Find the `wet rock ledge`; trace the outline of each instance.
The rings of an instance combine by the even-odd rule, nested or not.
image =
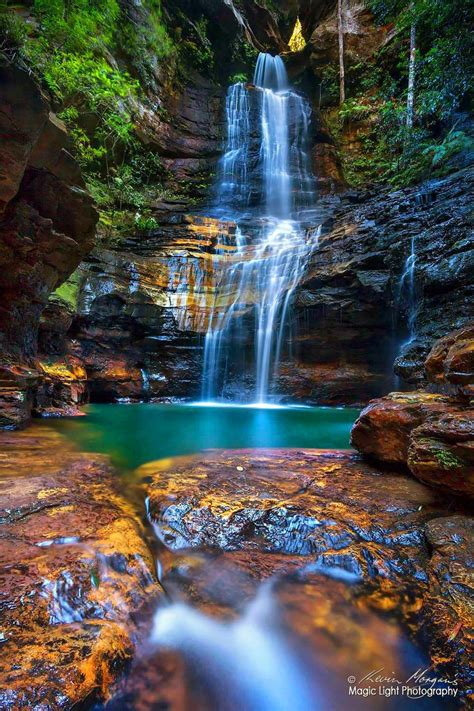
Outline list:
[[[140,470],[149,494],[150,510],[161,538],[170,549],[187,557],[190,548],[214,550],[220,571],[232,566],[253,580],[272,577],[281,603],[297,628],[321,650],[314,641],[329,636],[334,646],[322,662],[330,666],[345,643],[342,629],[351,629],[350,605],[362,615],[376,614],[397,619],[428,655],[434,669],[456,682],[461,698],[471,694],[469,659],[472,654],[471,553],[474,540],[474,523],[442,495],[402,473],[384,473],[363,461],[354,452],[330,450],[235,450],[175,461],[165,471],[159,462],[147,464]],[[191,593],[201,605],[218,596],[219,575],[212,589],[200,593],[196,565],[192,565]],[[367,671],[371,651],[365,659],[361,642],[353,639],[348,645],[351,658],[344,661]],[[335,597],[324,598],[328,577],[345,583]],[[171,585],[189,564],[185,562],[164,576],[164,585]],[[341,595],[345,603],[344,614],[336,601]],[[339,612],[333,617],[332,606]]]
[[[26,432],[0,434],[0,648],[0,709],[67,709],[106,698],[111,684],[132,656],[140,613],[160,595],[160,588],[154,577],[154,565],[145,541],[143,528],[138,517],[115,488],[112,471],[105,459],[96,455],[80,454],[69,447],[62,437],[46,427],[37,427]]]

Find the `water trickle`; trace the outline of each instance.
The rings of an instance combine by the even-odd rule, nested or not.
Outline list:
[[[400,305],[402,298],[406,298],[407,308],[407,318],[408,340],[402,345],[407,345],[415,339],[416,331],[416,322],[417,308],[415,288],[416,246],[415,236],[410,239],[410,252],[407,257],[405,262],[404,269],[400,278],[398,300]]]
[[[253,85],[235,84],[229,88],[226,105],[227,129],[226,150],[220,164],[217,194],[218,214],[237,223],[234,242],[224,254],[217,252],[213,262],[216,278],[205,340],[202,399],[208,401],[223,395],[229,378],[243,377],[247,369],[244,353],[251,331],[254,348],[253,391],[245,396],[242,389],[238,400],[250,399],[263,404],[271,395],[272,380],[277,372],[293,293],[305,274],[310,256],[317,245],[319,233],[309,229],[310,215],[306,212],[314,203],[314,180],[309,166],[308,149],[311,111],[307,101],[289,88],[285,67],[282,58],[260,53],[256,66]]]
[[[206,615],[184,603],[174,603],[158,611],[155,616],[152,637],[153,642],[161,646],[179,651],[193,670],[201,679],[212,704],[211,708],[239,708],[245,711],[304,711],[315,707],[315,699],[301,665],[275,622],[278,613],[269,586],[262,586],[254,600],[250,603],[239,618],[231,622],[223,622]]]
[[[142,380],[143,392],[145,393],[149,393],[150,391],[150,380],[149,376],[147,372],[144,368],[141,368],[140,371]]]

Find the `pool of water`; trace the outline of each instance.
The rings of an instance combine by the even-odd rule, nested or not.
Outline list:
[[[209,449],[278,448],[349,448],[350,429],[360,411],[349,408],[302,407],[267,408],[263,407],[213,406],[200,406],[188,404],[149,404],[112,405],[96,404],[86,407],[86,417],[63,419],[50,422],[54,427],[75,441],[81,449],[108,454],[116,465],[130,470],[152,460],[196,453]]]

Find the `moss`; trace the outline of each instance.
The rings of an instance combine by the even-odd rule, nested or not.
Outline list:
[[[77,302],[79,294],[80,284],[80,275],[78,271],[76,271],[53,293],[53,297],[58,297],[67,303],[74,312],[77,308]]]
[[[433,453],[436,459],[443,469],[450,470],[462,468],[464,466],[464,462],[456,456],[450,451],[445,449],[435,449]]]

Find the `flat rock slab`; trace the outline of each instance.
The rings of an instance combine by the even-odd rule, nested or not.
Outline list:
[[[472,518],[447,512],[442,495],[404,474],[382,472],[349,451],[295,450],[237,450],[207,453],[195,457],[149,463],[138,469],[148,493],[149,510],[159,537],[175,554],[188,555],[189,549],[206,549],[218,558],[218,570],[231,566],[248,576],[241,590],[242,600],[248,595],[248,580],[271,578],[283,581],[278,598],[286,600],[286,609],[294,601],[292,617],[301,629],[314,627],[313,645],[319,645],[318,637],[335,634],[342,643],[344,629],[350,630],[352,624],[344,612],[331,612],[336,600],[350,602],[361,611],[375,611],[398,620],[430,655],[433,666],[458,684],[462,695],[470,694],[469,660],[471,647],[472,620],[470,566],[474,540]],[[200,587],[199,565],[171,562],[163,579],[171,586],[189,565],[188,587],[200,605],[212,609],[219,587],[219,574],[209,589],[209,575]],[[360,646],[355,638],[348,646],[354,662],[361,668]],[[322,577],[340,580],[328,596],[321,585]],[[377,630],[377,623],[367,617],[367,626]],[[237,589],[240,575],[235,574]]]
[[[107,697],[112,682],[132,655],[136,630],[132,617],[161,592],[153,574],[154,566],[139,518],[115,488],[113,472],[104,457],[75,452],[61,436],[46,427],[37,426],[33,431],[0,434],[0,608],[1,612],[0,707],[12,709],[34,708],[51,709],[70,708],[76,704]]]
[[[192,460],[180,459],[167,470],[156,472],[157,463],[146,464],[138,471],[145,476],[152,475],[148,488],[150,513],[158,519],[165,544],[174,549],[189,546],[218,546],[227,550],[248,546],[302,555],[344,551],[352,544],[405,549],[407,559],[411,547],[415,556],[403,563],[412,569],[417,557],[425,555],[421,545],[422,527],[425,521],[444,510],[440,496],[410,477],[398,474],[383,474],[349,451],[295,450],[237,450],[211,454]]]

